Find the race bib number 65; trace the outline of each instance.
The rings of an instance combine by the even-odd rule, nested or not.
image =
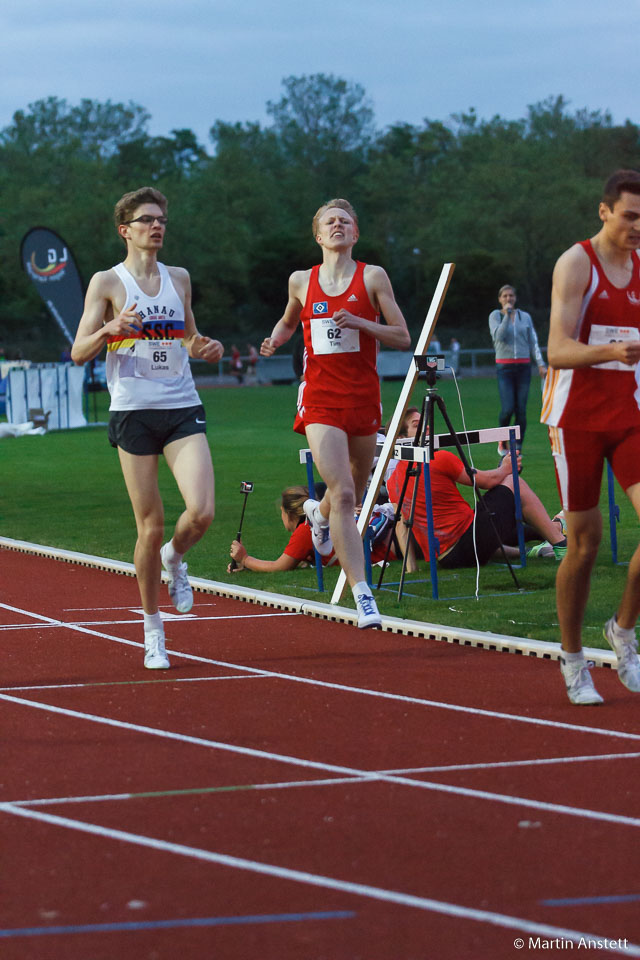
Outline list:
[[[182,343],[178,340],[137,340],[136,345],[136,376],[153,379],[160,378],[173,378],[181,375],[183,364]]]
[[[359,331],[354,329],[344,329],[337,326],[331,317],[312,317],[310,321],[311,337],[313,350],[316,355],[353,352],[359,352],[360,348],[359,339]]]

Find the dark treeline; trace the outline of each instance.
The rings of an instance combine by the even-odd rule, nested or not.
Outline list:
[[[545,337],[553,262],[564,248],[598,230],[597,203],[604,178],[616,167],[640,167],[639,127],[634,124],[614,125],[608,113],[569,110],[562,96],[529,107],[525,118],[480,120],[473,111],[441,121],[425,120],[421,126],[399,123],[378,132],[369,100],[360,86],[323,74],[284,79],[281,100],[267,103],[270,124],[215,122],[210,130],[213,148],[209,154],[190,129],[173,130],[169,136],[155,138],[147,133],[150,117],[141,105],[83,100],[77,107],[54,97],[33,103],[0,132],[0,322],[6,351],[18,348],[33,360],[56,358],[61,346],[57,332],[19,265],[19,240],[30,226],[44,225],[57,230],[73,248],[84,279],[122,259],[124,249],[112,226],[113,203],[126,191],[150,183],[168,195],[170,220],[163,260],[188,267],[193,278],[195,315],[202,331],[239,344],[261,340],[284,309],[288,273],[318,260],[310,229],[311,216],[325,199],[346,195],[358,210],[362,234],[356,255],[386,267],[413,332],[419,331],[443,261],[458,264],[439,325],[443,337],[457,336],[464,346],[488,346],[487,317],[502,283],[516,284],[520,304],[534,315],[541,338]]]

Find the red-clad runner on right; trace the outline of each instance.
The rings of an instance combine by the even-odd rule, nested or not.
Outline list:
[[[640,172],[620,169],[607,180],[598,209],[602,227],[593,238],[577,243],[561,255],[554,269],[548,352],[549,369],[543,397],[542,422],[548,425],[558,487],[567,525],[567,552],[559,567],[556,582],[556,599],[562,646],[561,667],[570,701],[577,705],[601,703],[584,658],[581,635],[591,576],[603,530],[599,503],[604,460],[608,460],[619,483],[640,517],[640,389],[638,385],[638,363],[640,359],[640,216]],[[631,691],[640,692],[640,672],[635,627],[640,611],[640,546],[631,557],[626,584],[616,612],[604,626],[604,635],[616,654],[619,680]]]
[[[361,502],[374,458],[377,431],[381,422],[380,389],[376,365],[378,344],[400,349],[409,348],[410,339],[405,320],[396,302],[388,276],[381,267],[355,261],[351,254],[359,236],[357,216],[349,201],[336,198],[321,206],[313,218],[313,234],[322,251],[322,263],[309,270],[294,271],[289,280],[289,298],[283,315],[261,346],[261,355],[270,356],[289,339],[302,321],[305,347],[303,380],[300,386],[295,431],[305,433],[316,467],[328,489],[320,503],[309,499],[304,508],[311,526],[314,544],[321,554],[329,554],[333,546],[351,587],[358,612],[358,627],[381,627],[381,619],[365,576],[363,544],[354,519],[355,505]],[[378,322],[381,314],[386,323]]]

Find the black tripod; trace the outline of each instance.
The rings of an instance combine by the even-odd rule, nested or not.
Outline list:
[[[466,473],[472,483],[476,470],[471,467],[447,412],[445,403],[436,390],[438,357],[415,356],[414,360],[420,372],[426,373],[427,389],[422,404],[420,419],[414,442],[415,447],[428,448],[428,461],[424,472],[431,576],[433,598],[438,600],[437,561],[437,543],[434,532],[429,466],[434,457],[435,445],[434,414],[437,406],[450,433],[451,445],[455,446]],[[413,538],[413,527],[418,491],[418,480],[422,472],[422,464],[414,460],[406,472],[394,519],[394,529],[402,517],[402,509],[409,480],[415,478],[408,520],[404,521],[408,531],[398,591],[398,601],[402,597],[410,548]],[[505,562],[509,569],[516,588],[521,589],[513,568],[508,558],[490,512],[482,497],[477,500],[480,508],[486,512],[499,544]],[[390,538],[377,586],[380,590],[387,564],[392,542]]]

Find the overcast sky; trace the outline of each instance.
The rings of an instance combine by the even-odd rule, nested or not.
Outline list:
[[[616,122],[640,122],[639,79],[640,0],[627,0],[623,8],[593,0],[492,0],[486,5],[473,0],[242,0],[111,0],[102,4],[84,0],[0,0],[0,129],[9,124],[15,111],[38,99],[56,95],[76,104],[81,98],[139,103],[151,114],[150,132],[167,135],[172,129],[190,127],[204,145],[211,145],[207,134],[214,120],[268,122],[264,104],[280,99],[282,77],[324,72],[362,84],[372,103],[378,128],[397,122],[420,124],[425,117],[441,120],[474,106],[483,119],[498,114],[513,120],[525,115],[527,105],[562,93],[574,109],[609,110]]]

